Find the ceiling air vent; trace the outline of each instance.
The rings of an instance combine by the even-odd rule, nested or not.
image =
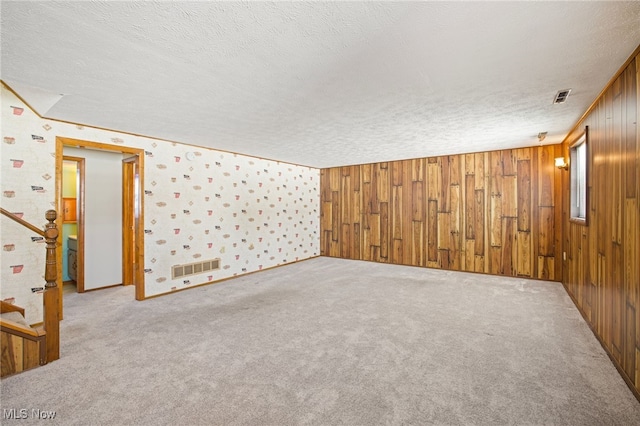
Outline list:
[[[208,260],[189,264],[175,265],[171,267],[172,273],[172,279],[175,279],[198,274],[209,272],[220,268],[220,259],[211,259],[213,260]]]
[[[571,91],[571,89],[564,89],[566,90],[561,90],[556,93],[553,104],[560,104],[565,103]]]

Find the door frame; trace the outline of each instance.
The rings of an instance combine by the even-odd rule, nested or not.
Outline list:
[[[78,245],[77,256],[77,277],[76,284],[77,292],[81,293],[84,292],[84,208],[84,194],[85,158],[65,155],[63,154],[63,161],[72,161],[76,163],[77,177],[77,188],[76,199],[79,201],[77,205],[78,214],[76,219],[77,229],[77,241]],[[62,227],[58,229],[62,231]]]
[[[141,269],[138,263],[135,255],[139,249],[140,243],[136,236],[135,230],[140,228],[139,204],[140,192],[139,184],[140,176],[140,164],[138,155],[133,155],[122,160],[122,226],[122,254],[123,258],[122,263],[122,273],[123,285],[136,285],[139,279],[137,272]],[[134,267],[127,267],[130,263]]]
[[[134,222],[138,225],[134,231],[135,239],[135,255],[138,268],[134,271],[135,293],[136,300],[145,300],[144,268],[139,266],[144,265],[144,231],[143,227],[144,221],[144,199],[141,194],[144,190],[144,161],[145,157],[143,149],[101,143],[57,136],[56,141],[55,162],[55,203],[56,211],[61,211],[62,203],[62,168],[64,153],[64,147],[86,148],[90,149],[123,153],[138,157],[138,172],[139,176],[137,196],[138,216]],[[62,268],[59,268],[56,281],[59,291],[59,304],[60,320],[63,316],[63,302]],[[56,254],[58,266],[62,264],[62,242],[58,241]],[[56,220],[57,229],[62,229],[62,215],[59,214]],[[84,213],[82,208],[81,217]]]

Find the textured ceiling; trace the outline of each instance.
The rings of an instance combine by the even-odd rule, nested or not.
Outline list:
[[[315,167],[323,167],[536,145],[538,132],[549,132],[543,143],[559,143],[621,65],[640,43],[640,2],[108,2],[15,2],[1,1],[1,79],[45,117],[59,119]],[[572,88],[567,104],[551,105],[556,91]]]

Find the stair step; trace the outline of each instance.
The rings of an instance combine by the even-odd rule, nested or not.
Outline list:
[[[8,313],[4,313],[0,314],[0,318],[12,321],[24,326],[27,328],[31,328],[22,314],[18,312],[6,312]]]

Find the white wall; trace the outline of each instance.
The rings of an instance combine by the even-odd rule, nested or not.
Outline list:
[[[64,155],[85,158],[85,182],[84,207],[85,211],[84,234],[84,289],[89,290],[113,285],[122,284],[122,153],[64,147]]]
[[[144,214],[145,293],[148,297],[289,263],[319,255],[319,192],[320,170],[313,168],[169,142],[43,119],[39,117],[6,88],[2,87],[1,132],[2,166],[0,172],[2,193],[1,206],[12,212],[23,212],[25,220],[37,225],[43,224],[45,211],[55,206],[55,141],[57,136],[141,149],[145,150],[143,210]],[[1,251],[0,298],[16,298],[16,304],[29,308],[26,313],[31,323],[42,321],[42,294],[31,292],[32,287],[44,285],[44,245],[31,241],[29,231],[4,224],[9,221],[2,218],[0,234],[3,244],[15,244],[15,251]],[[171,278],[171,265],[189,263],[212,258],[220,258],[221,270],[175,280]],[[13,265],[25,265],[21,272],[14,273]],[[186,155],[187,151],[195,154],[191,160]]]

